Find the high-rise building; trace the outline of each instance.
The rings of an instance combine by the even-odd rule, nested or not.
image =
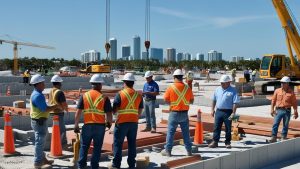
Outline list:
[[[110,41],[111,48],[110,51],[110,60],[117,60],[117,39],[115,38],[111,38]]]
[[[136,35],[136,36],[133,37],[133,55],[135,60],[140,60],[141,58],[141,42],[140,37]]]
[[[183,60],[183,58],[184,54],[180,52],[178,53],[177,54],[177,62],[179,62]]]
[[[88,51],[87,51],[83,53],[81,53],[81,61],[82,63],[95,62],[100,62],[101,58],[101,56],[100,52],[99,52],[95,50],[90,50]]]
[[[232,62],[236,62],[237,63],[242,60],[244,60],[244,57],[236,56],[232,56]]]
[[[160,63],[163,63],[163,49],[161,48],[150,48],[150,59],[154,59],[159,60]]]
[[[147,60],[147,52],[143,51],[142,54],[142,60]]]
[[[196,55],[196,60],[203,61],[204,61],[204,54],[198,53]]]
[[[130,50],[131,50],[129,45],[126,45],[122,46],[122,59],[123,59],[130,56]]]
[[[166,49],[167,55],[166,61],[168,62],[172,61],[176,61],[176,49],[172,48],[168,48]]]
[[[189,60],[187,61],[193,60],[191,58],[191,54],[189,53],[185,53],[184,56],[184,60]]]
[[[208,62],[215,61],[221,61],[222,59],[222,53],[220,53],[214,50],[212,50],[208,52]]]

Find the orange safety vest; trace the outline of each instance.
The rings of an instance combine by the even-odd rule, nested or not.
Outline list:
[[[91,90],[87,92],[83,95],[84,111],[83,109],[84,117],[84,124],[93,123],[105,124],[105,118],[104,105],[106,98],[103,94],[95,90]]]
[[[179,85],[180,83],[176,83],[170,86],[171,90],[169,90],[170,94],[170,110],[177,111],[184,111],[189,110],[189,108],[190,100],[191,100],[193,96],[187,91],[191,90],[188,85],[181,83],[182,84],[184,85],[180,86]]]
[[[121,104],[118,111],[118,114],[116,123],[135,122],[137,123],[138,121],[139,116],[138,112],[140,103],[141,103],[142,99],[141,95],[136,91],[133,89],[129,88],[125,88],[119,92],[121,100]]]

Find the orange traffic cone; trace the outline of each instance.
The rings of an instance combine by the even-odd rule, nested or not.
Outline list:
[[[8,86],[7,89],[6,96],[10,96],[11,95],[10,90],[10,86]]]
[[[201,120],[201,115],[202,113],[200,109],[198,109],[197,117],[197,121],[196,126],[194,138],[194,144],[203,144],[203,124]]]
[[[51,143],[51,147],[49,157],[54,158],[61,158],[63,156],[62,153],[62,148],[60,136],[59,120],[59,116],[58,115],[54,115],[56,116],[53,116],[53,121],[52,132]]]
[[[20,153],[15,151],[14,138],[12,129],[12,125],[10,116],[7,112],[4,117],[5,122],[4,131],[4,155],[5,157],[10,156],[16,155]]]

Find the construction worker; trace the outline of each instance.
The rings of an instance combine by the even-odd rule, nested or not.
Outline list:
[[[194,73],[192,71],[188,71],[188,73],[186,75],[186,82],[191,89],[192,89],[193,86],[192,85],[194,78]]]
[[[114,133],[113,152],[114,158],[110,167],[108,168],[120,168],[122,159],[122,149],[125,136],[127,137],[128,147],[128,157],[127,161],[129,168],[134,168],[136,163],[136,140],[138,125],[138,120],[143,108],[142,96],[136,91],[133,88],[134,83],[136,80],[132,73],[126,73],[122,80],[124,83],[124,89],[122,90],[115,96],[113,104],[113,112],[118,115],[115,124]]]
[[[272,137],[270,141],[271,142],[276,142],[277,138],[278,128],[281,121],[283,118],[283,127],[281,135],[281,139],[283,140],[287,139],[288,128],[291,114],[291,107],[293,107],[294,111],[294,118],[297,119],[298,117],[297,104],[297,100],[295,95],[293,91],[290,87],[289,84],[291,81],[289,77],[285,76],[281,79],[281,88],[275,90],[275,91],[272,98],[271,107],[271,116],[274,117],[274,123],[272,129]]]
[[[151,71],[147,71],[145,74],[146,82],[144,85],[143,89],[144,107],[144,113],[146,117],[146,128],[140,131],[144,132],[151,131],[151,133],[156,133],[156,121],[155,110],[156,100],[156,96],[159,95],[159,87],[157,83],[153,80],[153,74]]]
[[[23,83],[25,84],[29,83],[30,73],[31,72],[27,69],[28,70],[24,71],[23,76]]]
[[[249,69],[251,68],[247,68],[244,72],[244,77],[247,83],[250,81],[250,74]]]
[[[168,127],[165,149],[160,153],[164,156],[171,156],[171,152],[173,147],[173,143],[174,135],[176,131],[178,124],[180,125],[187,154],[189,156],[193,155],[192,154],[192,144],[190,140],[189,122],[188,113],[189,108],[189,104],[193,104],[194,98],[191,88],[187,85],[183,83],[183,75],[184,75],[181,69],[176,69],[173,74],[174,80],[174,84],[170,85],[167,89],[164,96],[164,99],[166,103],[170,104],[170,111],[168,121]]]
[[[79,122],[82,111],[83,115],[84,124],[82,127],[80,142],[80,147],[78,164],[78,168],[83,169],[81,168],[86,168],[87,164],[87,156],[91,141],[93,140],[93,153],[91,159],[91,169],[98,169],[100,160],[101,152],[105,131],[106,126],[110,126],[112,122],[112,110],[110,101],[108,97],[103,95],[101,91],[102,89],[102,84],[104,81],[100,74],[94,74],[89,81],[92,85],[92,89],[85,93],[81,96],[77,106],[77,110],[75,116],[75,125],[74,132],[79,134]]]
[[[211,78],[210,80],[210,69],[207,69],[206,74],[207,82],[210,82]]]
[[[30,98],[30,108],[31,126],[34,131],[35,137],[34,163],[34,168],[39,168],[50,167],[51,164],[52,166],[53,160],[47,160],[47,159],[43,150],[44,148],[46,136],[48,132],[47,120],[49,116],[49,112],[50,112],[56,109],[60,109],[62,107],[61,106],[57,104],[58,105],[47,106],[45,97],[42,93],[42,92],[45,88],[45,84],[44,83],[45,79],[40,74],[36,74],[31,78],[30,83],[30,84],[34,86],[34,90],[33,91]]]
[[[213,101],[212,106],[211,114],[215,119],[214,126],[213,139],[212,143],[210,143],[207,147],[214,148],[218,147],[218,143],[220,139],[220,135],[222,126],[224,121],[225,127],[225,147],[229,149],[231,148],[231,126],[232,120],[235,116],[237,107],[237,103],[239,102],[239,98],[237,92],[235,88],[231,87],[230,82],[231,84],[231,80],[230,76],[226,75],[222,75],[220,79],[221,86],[216,89],[212,98]]]
[[[255,82],[256,75],[257,73],[257,69],[256,69],[254,70],[253,70],[251,74],[251,78],[252,82]]]
[[[66,102],[66,99],[64,94],[61,90],[63,79],[58,75],[54,75],[51,79],[52,85],[53,83],[53,87],[51,90],[49,94],[49,98],[48,103],[49,105],[53,105],[60,104],[62,107],[62,109],[55,109],[54,111],[50,112],[50,118],[52,119],[54,115],[58,115],[59,117],[59,125],[61,137],[61,143],[63,148],[67,148],[66,128],[65,126],[64,117],[64,111],[68,112],[68,106]],[[52,124],[52,121],[49,120],[48,122]]]
[[[236,68],[235,68],[231,70],[232,82],[233,83],[235,83],[236,73]]]

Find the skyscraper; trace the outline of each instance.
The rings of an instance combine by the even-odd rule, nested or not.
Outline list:
[[[242,60],[244,60],[244,57],[236,56],[232,56],[232,62],[236,62],[237,63]]]
[[[148,52],[144,51],[142,53],[142,60],[147,60],[147,53]]]
[[[100,62],[101,58],[101,56],[100,52],[99,52],[95,50],[91,50],[81,53],[81,61],[82,63],[95,62]]]
[[[123,46],[122,47],[122,59],[125,60],[127,60],[124,58],[128,58],[130,55],[130,50],[131,50],[129,45],[125,45]]]
[[[177,52],[177,62],[179,62],[183,60],[183,55],[184,57],[183,53],[179,52],[178,54]]]
[[[203,61],[204,61],[204,54],[198,53],[196,55],[196,60]]]
[[[189,53],[185,53],[184,56],[184,60],[186,60],[191,61],[192,59],[191,58],[191,54]]]
[[[159,60],[160,63],[163,63],[163,49],[161,48],[150,48],[150,59],[154,59]]]
[[[221,61],[222,59],[222,53],[220,53],[214,50],[212,50],[208,52],[208,62],[217,61]]]
[[[176,61],[176,49],[172,48],[168,48],[166,49],[167,55],[166,61],[168,62],[172,61]]]
[[[111,38],[110,41],[111,48],[110,51],[110,60],[117,60],[117,39],[115,38]]]
[[[133,37],[133,55],[135,60],[140,60],[141,58],[141,42],[140,37],[136,35],[136,36]]]

